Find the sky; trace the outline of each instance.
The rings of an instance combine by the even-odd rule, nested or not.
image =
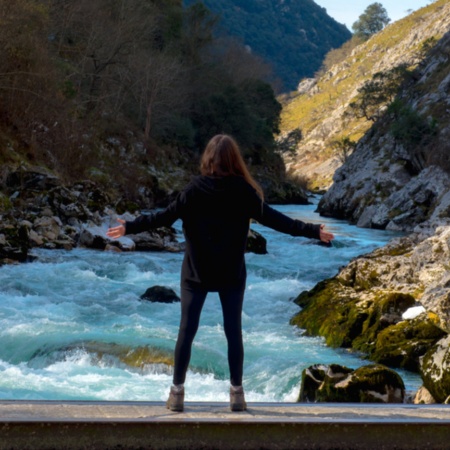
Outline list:
[[[370,4],[377,2],[381,3],[385,9],[386,9],[391,20],[391,23],[402,18],[408,14],[408,10],[416,10],[428,5],[434,1],[432,0],[314,0],[316,4],[326,8],[328,15],[332,17],[339,22],[345,24],[350,31],[353,24]]]

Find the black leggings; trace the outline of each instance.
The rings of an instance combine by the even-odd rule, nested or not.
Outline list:
[[[179,333],[175,350],[173,383],[177,385],[185,382],[186,374],[190,360],[192,344],[198,329],[201,313],[208,291],[203,289],[195,288],[187,288],[181,287],[181,319]],[[242,335],[241,318],[245,286],[233,289],[226,289],[218,291],[222,307],[224,323],[224,330],[228,345],[228,360],[230,372],[230,381],[233,386],[242,386],[244,352]]]

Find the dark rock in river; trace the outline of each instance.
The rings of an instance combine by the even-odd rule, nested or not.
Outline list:
[[[172,228],[162,227],[157,229],[148,231],[134,235],[127,235],[135,244],[135,249],[138,251],[165,251],[178,252],[182,250],[182,245],[177,241],[175,232]]]
[[[247,240],[247,244],[246,251],[257,254],[267,254],[267,240],[259,233],[253,230],[249,229]]]
[[[170,303],[179,302],[180,300],[176,293],[172,289],[162,286],[154,286],[147,289],[145,293],[140,296],[141,299],[146,300],[153,302],[166,303]]]

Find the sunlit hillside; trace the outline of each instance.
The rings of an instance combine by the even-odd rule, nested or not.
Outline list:
[[[367,41],[353,49],[350,55],[314,80],[305,80],[303,92],[295,92],[282,98],[283,106],[281,129],[279,140],[283,141],[293,130],[301,130],[301,139],[296,145],[295,152],[284,152],[284,159],[291,174],[308,180],[309,186],[314,189],[326,189],[330,186],[334,171],[341,165],[347,153],[376,121],[361,117],[352,105],[361,97],[359,90],[365,83],[395,72],[399,66],[413,77],[414,70],[443,35],[450,30],[450,3],[446,0],[438,0],[432,4],[412,13],[407,17],[390,25]],[[380,113],[393,98],[379,105]],[[428,86],[432,89],[432,80]]]

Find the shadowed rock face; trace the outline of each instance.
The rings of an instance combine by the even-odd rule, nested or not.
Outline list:
[[[354,370],[338,365],[314,365],[304,370],[302,374],[302,384],[298,402],[328,402],[403,403],[405,392],[405,388],[402,379],[396,372],[381,365],[367,365]]]
[[[416,226],[425,225],[432,226],[448,219],[450,207],[450,175],[436,166],[428,167],[415,176],[409,174],[403,162],[389,155],[389,146],[395,147],[395,143],[391,140],[385,139],[389,143],[376,154],[373,142],[369,140],[358,149],[349,159],[347,164],[343,166],[336,172],[333,185],[320,201],[318,208],[322,215],[346,219],[360,227],[394,230],[413,231]]]
[[[2,223],[0,226],[0,264],[17,261],[20,262],[24,262],[28,260],[28,251],[31,247],[29,237],[28,230],[25,225],[16,225],[14,221],[13,223]]]

